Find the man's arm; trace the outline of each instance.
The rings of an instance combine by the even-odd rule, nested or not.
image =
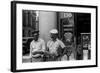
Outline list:
[[[50,41],[48,41],[47,44],[46,51],[50,52],[49,51],[49,49]]]
[[[59,46],[57,52],[59,57],[60,56],[64,54],[64,51],[66,48],[65,44],[61,41],[59,41]]]
[[[32,49],[32,44],[30,44],[30,57],[32,57],[32,53],[33,47]]]
[[[62,49],[64,49],[66,47],[64,43],[61,41],[59,41],[59,44]]]
[[[42,50],[44,53],[46,49],[44,39],[42,42]]]

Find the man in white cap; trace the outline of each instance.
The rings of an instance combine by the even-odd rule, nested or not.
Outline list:
[[[45,51],[45,43],[43,39],[39,38],[39,31],[35,31],[34,33],[33,31],[33,36],[34,38],[32,42],[30,44],[30,53],[31,61],[34,62],[38,62],[42,61],[43,54]]]
[[[61,55],[61,49],[62,51],[65,47],[64,43],[60,40],[57,38],[58,33],[57,29],[53,29],[50,31],[51,41],[50,39],[47,43],[47,48],[49,53],[52,57],[52,61],[55,61],[59,59],[60,58],[57,58],[60,52]]]

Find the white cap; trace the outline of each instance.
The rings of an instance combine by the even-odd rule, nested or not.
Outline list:
[[[50,33],[55,34],[59,33],[58,32],[57,29],[52,29],[50,32]]]

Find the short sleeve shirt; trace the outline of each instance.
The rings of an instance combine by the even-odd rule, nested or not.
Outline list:
[[[60,40],[58,39],[55,41],[51,41],[53,40],[48,41],[47,46],[49,48],[49,52],[52,54],[57,54],[57,50],[59,46],[63,48],[65,47],[64,43]]]
[[[40,51],[40,50],[44,51],[45,49],[45,44],[44,40],[43,40],[39,38],[38,41],[34,41],[34,40],[31,42],[30,47],[31,52]]]

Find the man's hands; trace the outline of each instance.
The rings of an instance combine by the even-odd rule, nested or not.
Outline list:
[[[43,51],[39,50],[40,51],[36,51],[32,52],[32,53],[31,57],[38,58],[38,57],[42,57],[44,53]]]

